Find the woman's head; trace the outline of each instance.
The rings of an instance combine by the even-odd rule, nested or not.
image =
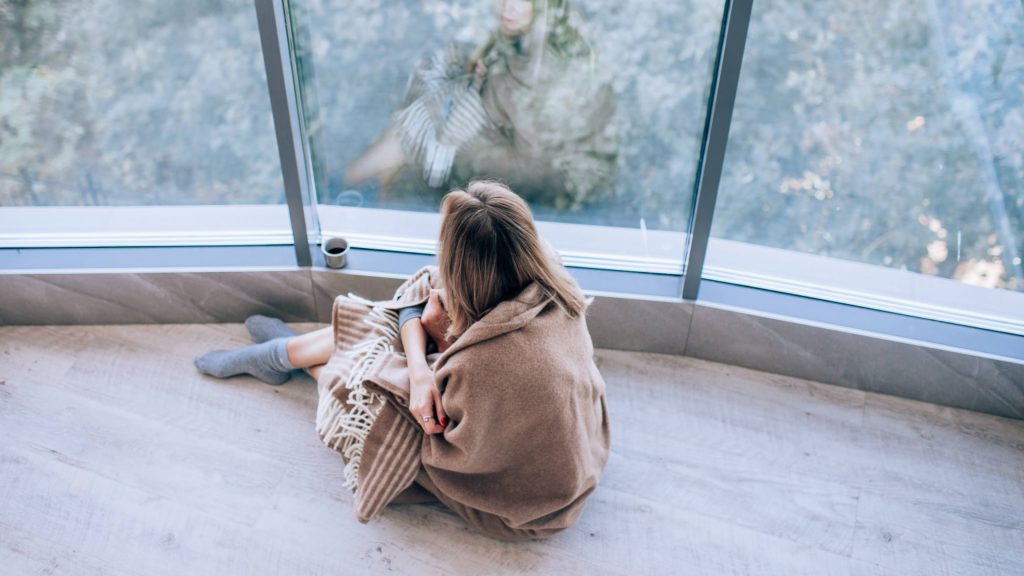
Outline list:
[[[474,62],[483,58],[500,42],[516,42],[529,36],[527,46],[549,46],[557,53],[563,56],[574,57],[590,54],[590,47],[573,23],[574,18],[568,0],[496,0],[497,13],[499,24],[496,34],[492,34],[473,57]]]
[[[534,14],[534,0],[499,0],[500,31],[508,37],[513,37],[521,35],[527,31],[532,23]]]
[[[578,316],[585,309],[585,301],[576,283],[566,271],[549,257],[534,225],[532,215],[526,203],[505,185],[490,181],[473,181],[465,189],[452,191],[443,198],[439,258],[441,279],[447,291],[447,310],[452,322],[449,336],[458,336],[500,302],[516,296],[530,283],[537,281],[545,298],[552,298],[572,317]]]

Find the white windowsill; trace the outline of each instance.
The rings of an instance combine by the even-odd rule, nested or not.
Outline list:
[[[956,281],[849,261],[714,238],[710,239],[705,278],[1015,334],[1024,335],[1024,293],[970,286]],[[293,243],[286,205],[222,205],[210,206],[75,207],[0,207],[0,248],[43,247],[287,245]],[[537,223],[542,235],[558,248],[567,265],[578,267],[680,275],[686,237],[683,233],[548,222]],[[439,221],[438,214],[379,209],[319,206],[319,215],[324,236],[344,235],[354,247],[431,254],[435,252]]]
[[[1024,293],[975,286],[944,278],[857,262],[711,237],[703,271],[704,278],[903,314],[1015,334],[1024,335]]]
[[[156,246],[208,245],[213,246],[240,245],[281,245],[293,242],[287,205],[185,205],[181,206],[82,206],[0,207],[0,248],[20,247],[31,248]]]
[[[682,273],[682,258],[685,248],[686,235],[678,232],[655,231],[616,227],[537,221],[538,231],[559,250],[564,262],[569,266],[678,275]],[[440,227],[440,216],[434,213],[328,206],[318,206],[318,212],[324,237],[343,236],[354,246],[363,248],[434,254]]]

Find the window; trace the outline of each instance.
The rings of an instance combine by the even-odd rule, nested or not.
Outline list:
[[[7,246],[134,245],[291,243],[291,237],[253,3],[245,0],[168,2],[149,0],[139,2],[42,0],[8,3],[0,8],[0,207],[0,244]]]
[[[302,142],[277,143],[261,49],[278,49],[266,31],[262,46],[253,3],[245,0],[158,2],[36,0],[0,6],[0,247],[257,245],[293,243],[279,153],[300,157],[301,197],[311,184],[317,207],[300,200],[310,235],[345,235],[355,247],[433,254],[442,194],[476,177],[501,179],[530,201],[542,232],[575,267],[653,273],[673,286],[684,269],[709,93],[725,3],[624,0],[352,0],[258,0],[286,29],[291,54],[271,54],[293,64],[296,87],[273,80],[274,110]],[[850,6],[789,1],[758,4],[751,23],[705,268],[704,277],[1024,335],[1024,10],[1019,2],[931,0],[897,6],[874,0]]]
[[[559,248],[568,263],[585,266],[680,274],[691,210],[692,194],[723,7],[721,2],[665,3],[595,0],[432,0],[397,2],[294,0],[290,3],[293,40],[322,228],[327,233],[344,235],[359,246],[431,252],[437,237],[439,199],[449,190],[481,177],[501,179],[529,201],[543,233]]]
[[[1024,274],[1021,261],[1024,244],[1024,28],[1021,3],[1004,0],[984,2],[930,0],[910,3],[871,2],[851,3],[769,2],[754,6],[704,277],[750,284],[1000,330],[1024,334]]]

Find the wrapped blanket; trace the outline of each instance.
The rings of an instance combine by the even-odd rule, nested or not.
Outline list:
[[[316,427],[322,441],[345,458],[345,483],[353,490],[358,520],[368,522],[415,481],[475,527],[499,539],[516,540],[549,536],[575,523],[607,462],[610,438],[603,380],[593,360],[593,350],[584,317],[571,319],[533,283],[515,298],[502,302],[460,336],[445,353],[428,355],[450,423],[441,435],[425,435],[408,410],[409,376],[397,329],[397,309],[425,302],[431,288],[439,286],[435,267],[425,267],[405,282],[391,301],[371,302],[348,295],[335,299],[332,321],[337,347],[317,382],[320,395]]]

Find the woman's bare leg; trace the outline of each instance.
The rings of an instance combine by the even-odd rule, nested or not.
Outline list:
[[[315,381],[319,382],[320,374],[325,365],[321,364],[321,365],[314,366],[307,369],[307,371],[310,375]]]
[[[289,360],[296,369],[310,368],[312,373],[312,368],[326,364],[334,350],[335,346],[333,327],[328,327],[292,337],[287,341],[287,352]]]
[[[355,186],[369,179],[377,178],[383,181],[393,176],[402,166],[405,162],[405,155],[398,136],[394,129],[389,129],[369,148],[347,166],[345,174],[346,185]]]

